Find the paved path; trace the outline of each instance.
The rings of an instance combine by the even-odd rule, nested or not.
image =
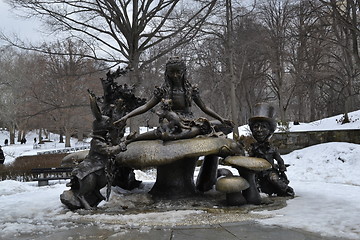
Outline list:
[[[244,221],[246,222],[230,223],[201,226],[182,226],[170,228],[151,228],[123,229],[113,230],[101,229],[97,226],[78,227],[70,230],[66,230],[50,234],[34,236],[22,236],[14,239],[23,239],[46,240],[50,239],[55,240],[68,240],[93,239],[116,240],[122,239],[127,240],[274,240],[344,240],[344,238],[326,237],[317,234],[295,229],[290,229],[268,226],[264,226],[251,221]]]

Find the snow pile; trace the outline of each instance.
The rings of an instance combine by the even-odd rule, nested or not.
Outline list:
[[[337,115],[332,117],[326,118],[309,123],[300,123],[300,125],[293,125],[292,123],[288,126],[290,127],[289,131],[293,132],[298,131],[314,131],[335,130],[357,129],[360,129],[360,110],[356,111],[355,111],[348,113],[349,118],[350,122],[349,123],[341,124],[341,119],[343,118],[343,114]]]
[[[355,185],[360,186],[360,176],[359,172],[360,168],[360,148],[358,144],[354,144],[341,142],[333,142],[329,143],[325,143],[320,145],[311,146],[301,150],[296,150],[288,154],[283,156],[285,162],[291,165],[288,169],[288,175],[290,179],[300,181],[311,181],[333,183],[338,183]]]
[[[355,239],[360,239],[360,219],[358,216],[360,209],[358,202],[360,195],[360,176],[358,173],[360,169],[360,145],[340,142],[331,142],[317,145],[295,151],[286,155],[282,156],[285,162],[291,165],[288,169],[287,175],[290,180],[290,186],[295,189],[296,197],[287,201],[288,206],[282,209],[274,211],[263,211],[262,214],[267,215],[271,214],[272,218],[257,221],[263,224],[276,225],[294,228],[300,228],[312,232],[316,232],[326,236],[334,236]]]

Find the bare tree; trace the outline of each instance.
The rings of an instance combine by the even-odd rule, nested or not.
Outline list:
[[[294,7],[295,14],[291,22],[291,27],[289,30],[290,39],[289,46],[289,63],[290,73],[293,79],[295,85],[292,103],[293,107],[292,117],[296,120],[305,121],[314,121],[318,117],[325,112],[326,107],[324,101],[321,97],[320,89],[323,89],[325,82],[332,75],[328,73],[330,64],[329,59],[329,54],[331,51],[331,45],[327,40],[330,36],[330,31],[324,24],[324,17],[317,12],[321,5],[308,0],[304,0],[297,3]]]
[[[235,50],[235,71],[238,81],[236,87],[238,102],[242,109],[239,123],[246,124],[252,112],[252,108],[258,102],[271,100],[272,95],[270,94],[266,78],[269,67],[267,53],[267,48],[263,41],[266,36],[265,28],[256,20],[256,14],[250,14],[238,20],[235,26],[235,37],[236,45],[234,46]]]
[[[224,1],[219,1],[212,16],[202,28],[203,38],[200,42],[194,43],[193,53],[196,71],[200,71],[205,76],[197,78],[202,79],[211,86],[205,93],[209,95],[209,102],[215,106],[214,109],[231,119],[235,124],[234,130],[237,134],[237,128],[242,121],[242,111],[246,110],[241,102],[241,95],[240,90],[243,84],[245,68],[246,63],[247,47],[239,38],[235,29],[238,25],[253,9],[244,7],[244,1],[226,0]],[[221,101],[212,97],[216,93],[220,97]]]
[[[268,79],[271,88],[276,98],[278,104],[280,115],[281,122],[286,122],[286,112],[289,106],[295,87],[287,68],[289,46],[288,44],[290,36],[288,31],[291,26],[291,20],[294,16],[294,9],[291,0],[269,0],[260,6],[260,11],[259,15],[262,21],[264,26],[267,30],[267,37],[264,42],[268,48],[268,55],[271,71],[268,75]]]
[[[10,134],[10,144],[15,144],[15,131],[18,126],[21,126],[25,127],[26,123],[21,116],[23,114],[24,108],[26,104],[26,77],[30,69],[30,66],[24,66],[30,56],[27,55],[14,50],[10,48],[1,50],[0,61],[0,89],[1,93],[0,98],[0,122],[9,130]]]
[[[134,69],[135,78],[134,83],[139,84],[139,70],[153,61],[192,39],[196,35],[204,21],[209,15],[217,0],[202,1],[194,0],[183,4],[180,0],[168,0],[148,1],[132,0],[134,1],[122,0],[86,0],[82,1],[62,0],[40,1],[14,0],[7,0],[14,7],[26,10],[30,16],[38,17],[48,25],[54,34],[65,33],[66,37],[71,36],[71,37],[80,39],[91,47],[92,52],[85,56],[115,64],[125,63]],[[151,48],[170,39],[176,39],[169,45],[167,45],[156,54],[147,59],[140,58],[141,54]],[[168,24],[172,21],[178,21],[181,25]],[[178,19],[182,19],[181,23]]]
[[[40,117],[45,121],[42,121],[42,127],[46,128],[65,135],[65,146],[70,146],[70,139],[71,135],[79,131],[83,131],[91,128],[91,114],[89,110],[89,102],[86,92],[88,88],[95,89],[94,84],[98,84],[98,89],[100,89],[100,83],[97,72],[103,67],[91,60],[81,57],[86,54],[81,42],[74,42],[69,40],[68,42],[54,44],[47,47],[57,50],[68,53],[65,55],[50,54],[38,56],[42,67],[36,74],[36,78],[31,78],[31,84],[29,87],[30,95],[34,102],[38,106],[36,110],[30,112],[28,117]],[[84,54],[80,53],[84,51]]]
[[[244,8],[243,2],[235,1],[221,1],[214,11],[215,15],[207,23],[202,30],[204,34],[201,41],[191,42],[192,56],[191,62],[193,75],[201,86],[203,98],[218,112],[224,116],[231,118],[236,125],[245,124],[250,114],[252,106],[257,102],[261,100],[260,95],[264,101],[269,96],[265,91],[265,74],[268,68],[268,60],[264,57],[266,52],[263,41],[264,35],[264,28],[257,20],[252,8]]]
[[[358,17],[360,10],[360,2],[352,0],[344,1],[338,1],[330,0],[328,1],[322,0],[319,2],[323,3],[322,14],[327,17],[327,25],[331,27],[333,37],[328,40],[334,44],[331,56],[332,60],[337,64],[332,64],[333,80],[328,86],[337,96],[334,97],[338,100],[338,105],[343,111],[346,120],[348,112],[356,109],[359,98],[360,91],[360,85],[359,81],[360,73],[360,55],[359,51],[360,35],[360,30]]]

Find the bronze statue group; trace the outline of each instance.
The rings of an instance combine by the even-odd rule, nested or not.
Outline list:
[[[187,71],[185,63],[182,59],[175,57],[168,60],[165,70],[165,80],[162,86],[155,88],[153,96],[147,101],[135,97],[131,87],[118,85],[114,79],[126,73],[128,69],[120,69],[113,73],[108,73],[106,79],[101,79],[105,96],[98,98],[89,90],[91,107],[95,119],[93,123],[93,132],[90,150],[88,156],[78,165],[74,168],[71,181],[68,185],[71,189],[63,192],[60,197],[61,201],[68,207],[73,210],[81,208],[93,209],[105,198],[99,191],[107,185],[107,199],[110,194],[111,186],[119,186],[125,189],[132,190],[142,183],[136,179],[132,167],[122,166],[114,159],[119,152],[126,152],[127,146],[133,142],[157,140],[167,142],[204,137],[224,137],[232,131],[233,125],[231,121],[222,117],[213,110],[205,105],[200,96],[198,87],[190,83],[187,78]],[[270,195],[274,194],[278,196],[294,196],[294,190],[289,186],[289,182],[285,174],[286,166],[278,151],[273,147],[269,141],[276,128],[276,122],[274,118],[274,108],[265,103],[256,105],[253,117],[249,118],[249,125],[253,136],[256,141],[251,147],[251,151],[247,154],[251,157],[266,159],[271,165],[271,169],[256,173],[257,187],[260,191]],[[124,130],[128,119],[146,112],[160,103],[160,110],[156,112],[159,118],[159,125],[155,130],[140,134],[131,133],[128,137],[124,137]],[[216,120],[209,120],[203,117],[195,118],[191,110],[193,102],[206,114]],[[218,159],[214,158],[212,169],[217,169]],[[244,149],[238,149],[238,153],[242,153]],[[241,148],[241,144],[237,144],[238,148]]]

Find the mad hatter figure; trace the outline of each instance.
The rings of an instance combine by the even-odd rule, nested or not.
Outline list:
[[[289,186],[288,187],[289,181],[285,173],[286,169],[284,162],[276,148],[270,144],[269,140],[276,128],[276,122],[274,119],[274,109],[270,104],[263,103],[255,105],[254,114],[249,120],[249,124],[253,137],[257,141],[251,145],[251,149],[249,153],[250,157],[256,157],[266,159],[272,166],[272,168],[268,170],[260,172],[257,177],[260,189],[260,191],[270,195],[275,194],[279,196],[294,196],[295,194],[293,189]],[[274,163],[276,159],[277,164]]]

